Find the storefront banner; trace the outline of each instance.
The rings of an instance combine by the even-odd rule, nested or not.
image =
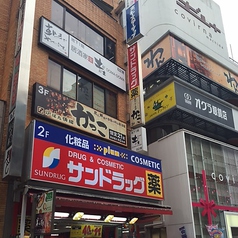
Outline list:
[[[166,36],[165,38],[160,41],[154,46],[151,47],[146,53],[142,55],[141,61],[142,63],[142,75],[144,81],[145,79],[145,78],[155,71],[160,67],[169,59],[172,57],[171,53],[171,49],[170,36]]]
[[[199,93],[196,91],[183,86],[179,84],[175,83],[176,101],[177,107],[182,107],[182,108],[187,110],[193,114],[195,114],[206,119],[207,120],[211,121],[216,124],[220,124],[228,127],[234,129],[234,123],[232,111],[232,108],[222,104],[215,100]]]
[[[192,49],[183,43],[172,37],[170,37],[172,46],[172,57],[177,60],[181,63],[193,69],[202,74],[211,80],[230,90],[235,93],[238,93],[238,74],[232,73],[232,72],[216,63],[204,55]]]
[[[233,115],[233,109],[213,99],[187,87],[175,82],[173,82],[163,88],[146,100],[145,101],[145,118],[147,122],[163,114],[174,107],[187,111],[192,114],[203,118],[216,124],[228,127],[235,130]]]
[[[102,78],[108,82],[116,86],[124,91],[126,91],[125,71],[121,68],[104,57],[89,47],[85,44],[69,34],[48,20],[42,17],[41,19],[40,38],[39,42],[43,45],[63,55],[77,64],[93,73]]]
[[[80,188],[85,188],[134,196],[155,199],[163,199],[162,170],[161,165],[161,161],[157,159],[143,155],[115,145],[106,143],[83,135],[38,121],[34,121],[34,138],[29,179],[72,186]]]
[[[33,97],[32,112],[35,116],[54,121],[97,136],[119,144],[125,146],[127,145],[127,130],[126,123],[124,123],[92,108],[88,107],[49,88],[36,83],[34,86]]]
[[[102,225],[84,224],[80,224],[82,225],[72,225],[71,228],[70,234],[70,238],[74,238],[91,237],[98,238],[102,237]]]
[[[37,234],[46,234],[51,232],[52,230],[54,215],[54,204],[55,194],[53,190],[52,191],[48,191],[43,193],[37,194],[36,199],[36,207],[35,224],[34,233]]]

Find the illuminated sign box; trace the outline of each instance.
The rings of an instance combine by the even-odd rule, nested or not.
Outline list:
[[[76,187],[77,188],[83,188],[138,197],[163,200],[162,169],[160,160],[125,149],[125,148],[106,143],[84,135],[58,127],[38,121],[33,121],[29,128],[28,132],[29,140],[28,145],[33,144],[28,153],[26,167],[29,166],[24,173],[25,180],[33,180]]]
[[[146,122],[151,121],[173,109],[177,108],[190,113],[191,114],[220,125],[231,129],[235,129],[233,114],[233,110],[229,107],[188,87],[183,85],[176,82],[172,82],[160,90],[145,101],[145,118]]]
[[[120,121],[105,114],[78,102],[56,91],[42,85],[35,83],[33,91],[33,95],[32,114],[36,116],[69,126],[74,128],[97,136],[125,146],[127,145],[127,129],[126,124]]]
[[[143,35],[141,31],[141,23],[140,25],[141,20],[141,16],[139,13],[140,9],[139,4],[139,0],[136,0],[126,8],[126,43],[130,45],[137,41],[141,38],[143,37]]]

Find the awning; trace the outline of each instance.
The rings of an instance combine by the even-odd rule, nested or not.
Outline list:
[[[145,214],[146,215],[172,215],[172,211],[171,207],[157,204],[153,205],[139,204],[135,203],[133,204],[120,202],[116,202],[96,200],[85,199],[77,198],[70,197],[56,196],[56,208],[57,206],[64,207],[74,207],[78,209],[84,209],[95,210],[95,208],[101,211],[113,211],[125,213]]]

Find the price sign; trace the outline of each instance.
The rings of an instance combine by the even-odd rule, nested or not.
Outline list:
[[[100,238],[102,235],[102,226],[100,225],[83,224],[82,224],[81,226],[80,233],[81,233],[79,237],[95,237]]]

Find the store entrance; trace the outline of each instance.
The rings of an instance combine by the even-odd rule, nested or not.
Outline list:
[[[27,220],[29,224],[29,229],[25,229],[25,234],[24,238],[47,238],[51,237],[68,238],[144,238],[145,231],[144,230],[145,225],[152,224],[155,222],[161,222],[161,214],[172,214],[171,209],[158,205],[145,204],[126,201],[114,201],[107,199],[96,200],[95,198],[86,198],[81,196],[57,195],[52,206],[50,202],[53,196],[47,196],[52,194],[52,190],[49,191],[41,193],[30,193],[27,200],[25,224]],[[19,222],[19,227],[23,227],[21,222]],[[20,230],[16,233],[20,234]]]
[[[137,237],[136,232],[137,232],[136,225],[134,224],[122,223],[119,224],[113,223],[108,224],[100,222],[80,222],[70,221],[67,219],[56,219],[54,222],[54,227],[51,234],[47,235],[36,235],[33,237],[38,238],[47,238],[51,237],[66,238],[135,238]]]

